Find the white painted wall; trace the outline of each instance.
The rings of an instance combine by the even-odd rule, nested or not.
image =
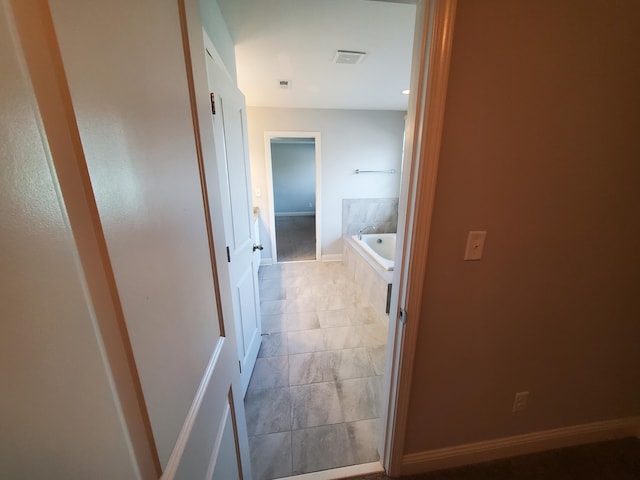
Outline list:
[[[271,258],[271,246],[269,241],[271,228],[268,217],[268,199],[266,194],[256,197],[256,188],[266,193],[267,183],[264,135],[266,131],[321,131],[322,189],[321,193],[322,223],[321,227],[322,255],[342,255],[341,227],[342,198],[365,198],[394,197],[398,195],[400,178],[399,174],[401,163],[405,112],[397,111],[333,110],[325,109],[289,109],[249,107],[247,113],[254,203],[261,209],[261,238],[265,247],[263,258]],[[393,169],[397,170],[397,174],[354,175],[354,169]]]
[[[315,192],[316,185],[315,180],[315,145],[311,143],[278,143],[271,141],[271,154],[273,178],[274,206],[276,216],[280,213],[304,213],[313,214],[315,210],[316,197]]]
[[[177,3],[155,4],[116,0],[88,4],[71,0],[52,0],[50,4],[84,151],[138,371],[161,464],[166,466],[218,338],[215,291],[210,260]]]
[[[34,111],[35,99],[26,71],[21,70],[22,52],[12,44],[9,24],[13,23],[7,9],[0,9],[0,107],[3,114],[0,120],[0,295],[0,479],[100,478],[137,479],[136,468],[130,450],[130,440],[113,383],[112,371],[104,353],[103,338],[97,325],[96,308],[91,298],[49,153],[46,139],[42,136],[40,118]]]
[[[237,83],[236,60],[234,43],[222,13],[218,4],[217,0],[199,0],[201,21],[205,30],[212,41],[226,68],[234,82]]]

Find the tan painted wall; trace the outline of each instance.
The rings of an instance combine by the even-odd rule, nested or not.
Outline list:
[[[465,0],[458,2],[434,215],[405,450],[409,453],[552,428],[640,414],[640,281],[640,250],[637,243],[640,236],[640,2],[561,1]],[[481,262],[463,262],[463,254],[468,230],[486,229],[489,235]],[[514,392],[531,391],[528,410],[511,414]]]
[[[0,92],[0,257],[0,459],[0,479],[18,479],[140,478],[132,453],[131,438],[126,426],[122,403],[116,391],[113,368],[107,359],[104,336],[100,330],[97,317],[105,312],[94,300],[100,295],[89,291],[89,281],[83,269],[47,141],[40,117],[36,112],[34,95],[17,37],[10,8],[0,8],[0,68],[2,72]]]

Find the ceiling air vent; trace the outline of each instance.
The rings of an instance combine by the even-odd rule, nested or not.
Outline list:
[[[338,50],[335,55],[333,61],[334,64],[346,64],[353,65],[362,63],[367,53],[363,52],[342,50]]]

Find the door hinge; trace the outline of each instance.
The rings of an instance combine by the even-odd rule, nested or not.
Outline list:
[[[227,245],[226,250],[228,263],[230,263],[231,262],[230,251],[229,247]]]
[[[242,372],[241,361],[238,361],[239,365],[239,370],[241,374]]]
[[[401,324],[405,325],[407,321],[407,315],[406,311],[402,308],[400,308],[399,316],[399,320]]]
[[[210,94],[211,103],[212,115],[215,115],[216,113],[215,99],[215,95],[212,91]]]

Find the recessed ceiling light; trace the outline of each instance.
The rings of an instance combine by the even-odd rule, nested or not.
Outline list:
[[[410,90],[408,89],[404,90],[401,93],[405,95],[409,95],[410,94]]]

